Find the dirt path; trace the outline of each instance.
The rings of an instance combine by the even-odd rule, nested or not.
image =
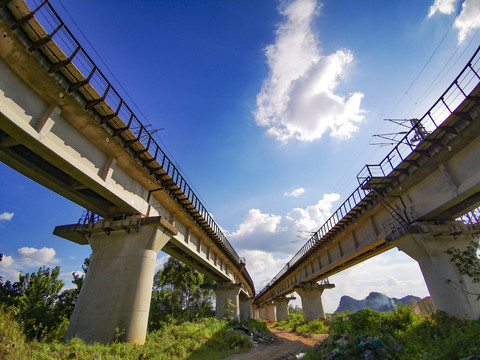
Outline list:
[[[286,360],[293,359],[295,355],[314,345],[318,342],[324,339],[327,335],[323,334],[319,335],[313,335],[310,337],[303,336],[283,330],[273,328],[273,323],[266,322],[269,328],[279,339],[274,343],[269,345],[261,345],[253,348],[250,352],[236,355],[228,358],[227,360]]]

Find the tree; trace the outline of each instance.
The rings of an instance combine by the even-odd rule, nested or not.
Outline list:
[[[29,338],[62,340],[70,317],[73,311],[83,280],[83,276],[74,275],[74,280],[72,281],[77,287],[73,289],[68,289],[62,292],[61,291],[64,285],[63,281],[58,278],[60,274],[60,268],[57,266],[52,270],[43,266],[35,273],[19,274],[19,280],[13,283],[9,281],[4,283],[0,280],[0,303],[6,305],[15,315],[16,319],[22,322],[24,326],[24,332]],[[82,269],[86,272],[90,263],[90,259],[85,259]]]
[[[212,290],[200,288],[202,284],[208,283],[208,279],[202,274],[182,263],[177,259],[170,257],[162,270],[159,270],[155,276],[152,297],[150,313],[149,324],[150,329],[157,329],[162,322],[168,321],[175,322],[190,321],[202,317],[208,317],[213,315],[213,309],[212,302],[213,294]]]
[[[2,287],[2,301],[11,307],[15,313],[17,320],[23,321],[25,334],[30,338],[34,338],[41,339],[51,329],[55,328],[61,321],[57,307],[60,292],[64,285],[63,281],[59,279],[60,269],[57,265],[52,271],[44,266],[35,273],[19,274],[19,281],[14,283],[7,281]]]
[[[467,247],[462,252],[459,248],[451,247],[444,252],[451,256],[451,261],[455,264],[459,271],[461,275],[467,276],[471,278],[473,283],[480,283],[480,262],[478,254],[479,249],[479,245],[478,240],[471,240]],[[446,281],[457,288],[460,288],[460,285],[449,279]],[[480,300],[480,294],[470,294],[473,295],[478,295],[477,300]]]
[[[65,315],[69,319],[73,311],[76,303],[87,272],[91,261],[91,257],[88,258],[85,258],[82,268],[84,275],[79,275],[74,272],[72,274],[73,278],[72,283],[77,287],[70,289],[68,289],[62,292],[59,296],[59,308],[61,308],[61,313]]]

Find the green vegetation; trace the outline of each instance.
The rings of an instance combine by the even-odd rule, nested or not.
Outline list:
[[[73,276],[75,288],[62,291],[64,284],[58,277],[60,273],[59,266],[52,269],[42,267],[35,273],[19,275],[19,281],[14,283],[0,279],[0,359],[155,359],[222,359],[237,353],[249,350],[252,345],[251,339],[242,331],[234,329],[239,326],[235,322],[226,320],[219,321],[211,317],[214,313],[212,307],[212,291],[199,287],[207,282],[203,275],[174,259],[170,258],[163,269],[156,274],[154,284],[149,322],[149,332],[144,346],[116,342],[110,345],[98,344],[85,344],[81,339],[73,339],[67,345],[63,343],[69,320],[83,282],[83,276]],[[265,323],[251,320],[241,325],[250,329],[254,328],[269,333]],[[86,259],[83,267],[84,273],[88,271],[90,259]]]
[[[141,346],[123,343],[116,343],[109,345],[96,344],[88,345],[79,339],[74,339],[67,344],[56,341],[47,341],[27,340],[21,324],[15,320],[14,315],[4,309],[0,309],[0,340],[2,344],[0,348],[0,359],[7,359],[136,359],[222,359],[237,353],[248,351],[252,346],[250,338],[240,331],[234,331],[235,325],[231,324],[226,321],[219,321],[213,318],[203,319],[197,322],[184,322],[178,325],[163,322],[161,328],[148,334],[145,345]],[[243,326],[265,330],[265,323],[251,320]]]
[[[402,306],[390,314],[378,312],[368,309],[352,314],[340,315],[332,319],[329,338],[309,351],[304,360],[321,359],[324,354],[336,352],[334,359],[397,359],[401,360],[414,359],[420,360],[427,359],[449,360],[467,358],[471,356],[480,354],[480,320],[471,321],[467,320],[461,320],[439,313],[426,316],[415,315],[408,306]]]
[[[60,268],[56,267],[52,270],[41,266],[36,273],[26,274],[19,273],[19,281],[12,283],[8,281],[6,283],[0,282],[0,303],[9,307],[10,311],[21,324],[28,339],[48,340],[47,341],[63,338],[73,307],[72,303],[74,294],[72,290],[67,290],[60,294],[60,292],[64,285],[62,280],[57,279],[60,273]]]
[[[149,331],[155,330],[161,328],[163,322],[178,323],[214,316],[213,305],[213,291],[209,289],[204,289],[200,286],[211,284],[210,280],[202,274],[182,263],[177,259],[170,257],[164,266],[164,268],[159,270],[155,276],[149,318]]]
[[[303,313],[298,311],[289,314],[289,319],[286,321],[279,322],[274,325],[275,328],[286,330],[293,332],[307,334],[324,334],[328,333],[329,329],[327,325],[322,320],[312,321],[306,323],[303,319]]]

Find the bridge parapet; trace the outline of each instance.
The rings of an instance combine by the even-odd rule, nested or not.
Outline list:
[[[466,98],[475,99],[480,102],[479,94],[471,94],[480,81],[480,62],[479,47],[470,60],[457,77],[429,110],[425,113],[421,119],[411,119],[412,127],[398,143],[379,164],[371,165],[365,165],[357,176],[359,184],[365,188],[368,188],[368,183],[375,178],[384,178],[396,170],[399,174],[403,170],[398,166],[407,160],[410,154],[417,152],[429,154],[428,148],[421,148],[421,144],[426,140],[432,146],[441,145],[441,139],[429,137],[442,123],[454,113],[458,117],[472,118],[465,112],[456,110]],[[453,126],[442,126],[445,133],[450,133],[455,134],[459,131]]]
[[[240,268],[243,263],[223,232],[175,165],[153,137],[155,130],[148,130],[149,125],[143,125],[130,107],[81,45],[48,1],[39,2],[31,0],[8,1],[0,2],[0,16],[9,23],[10,28],[28,50],[63,88],[65,92],[75,98],[78,102],[129,155],[135,162],[139,164],[150,177],[181,206],[190,217],[225,253]],[[133,214],[107,214],[111,217],[120,217]],[[250,284],[253,290],[253,283],[246,274]],[[66,95],[60,93],[61,98]]]

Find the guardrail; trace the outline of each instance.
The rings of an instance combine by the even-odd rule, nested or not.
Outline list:
[[[457,107],[463,102],[478,83],[480,79],[480,64],[479,47],[471,59],[454,81],[420,120],[416,119],[412,119],[412,127],[408,132],[390,152],[379,164],[371,165],[366,165],[360,172],[357,177],[360,186],[373,177],[385,177],[413,152],[418,145],[446,119],[450,116]]]
[[[457,221],[461,221],[468,225],[472,225],[479,224],[480,222],[480,208],[477,208],[465,214],[456,219]]]
[[[61,72],[70,82],[68,92],[80,91],[86,102],[84,106],[86,110],[95,110],[100,117],[100,124],[107,124],[111,126],[115,137],[123,136],[124,147],[132,150],[134,158],[139,159],[144,167],[148,166],[152,173],[161,179],[167,174],[170,178],[186,198],[194,207],[238,263],[240,263],[240,258],[210,214],[176,167],[157,143],[150,132],[141,122],[76,39],[48,1],[29,0],[23,1],[8,0],[0,2],[0,9],[13,4],[16,20],[12,26],[13,30],[23,27],[29,27],[23,30],[32,41],[28,48],[31,52],[41,49],[52,64],[48,69],[49,73]],[[41,25],[41,28],[30,23],[33,18]],[[150,168],[155,163],[159,164],[159,168]],[[56,49],[62,50],[60,54]]]
[[[440,126],[467,97],[480,81],[480,63],[479,46],[470,60],[457,77],[431,108],[425,114],[421,119],[412,119],[412,127],[394,148],[378,165],[366,165],[356,177],[360,185],[320,228],[302,247],[256,297],[260,296],[265,292],[307,253],[311,249],[323,239],[345,216],[350,211],[362,201],[370,192],[361,188],[371,177],[386,177],[431,133]]]

